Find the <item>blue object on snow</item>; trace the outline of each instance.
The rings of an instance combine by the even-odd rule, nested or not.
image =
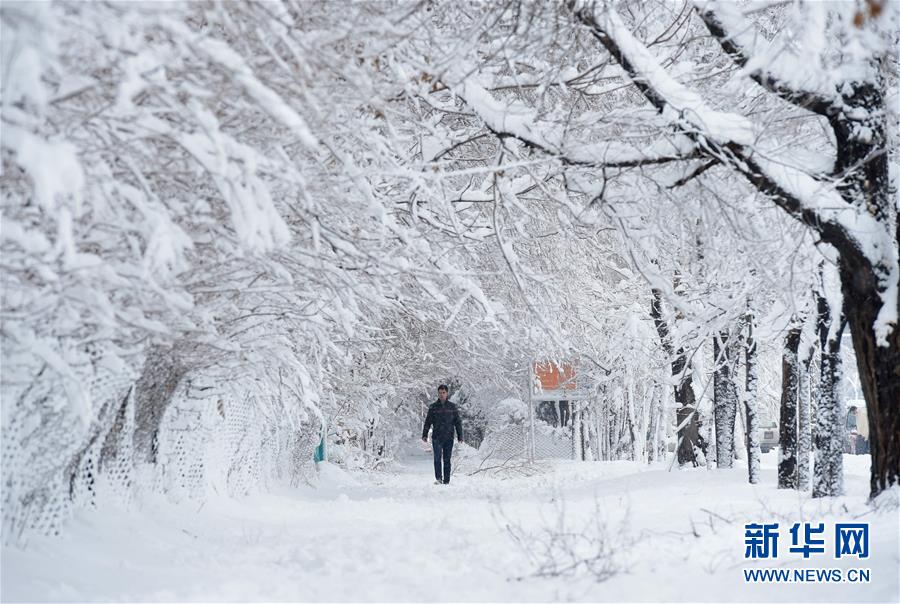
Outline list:
[[[319,444],[316,448],[314,452],[314,462],[320,462],[325,461],[325,440],[323,436]]]

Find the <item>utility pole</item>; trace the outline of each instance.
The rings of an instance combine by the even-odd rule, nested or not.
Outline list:
[[[535,459],[535,415],[533,395],[534,367],[534,362],[531,358],[526,373],[528,397],[529,421],[529,425],[526,429],[530,431],[530,445],[528,442],[528,436],[526,436],[526,453],[530,463],[534,463]]]

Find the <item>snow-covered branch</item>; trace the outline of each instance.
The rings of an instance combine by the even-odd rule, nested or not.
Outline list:
[[[807,61],[800,63],[798,58],[792,58],[782,42],[766,45],[752,23],[743,16],[740,6],[734,3],[705,0],[695,0],[695,9],[711,33],[718,41],[726,53],[759,85],[789,102],[820,115],[827,116],[835,110],[840,101],[835,86],[824,69]]]
[[[595,8],[594,3],[575,8],[576,17],[591,29],[596,37],[619,62],[638,88],[657,110],[699,146],[707,156],[715,158],[732,167],[794,217],[817,230],[824,241],[869,259],[874,265],[884,261],[886,233],[884,227],[862,209],[845,201],[830,182],[817,180],[802,170],[791,167],[787,161],[760,149],[756,144],[756,130],[750,120],[738,114],[715,111],[695,92],[687,88],[670,75],[644,45],[636,39],[616,12],[611,7]]]
[[[568,165],[593,167],[622,168],[658,164],[697,158],[699,153],[696,144],[683,134],[675,134],[644,146],[632,145],[619,140],[583,143],[573,143],[567,129],[559,125],[540,120],[537,112],[519,102],[507,102],[496,99],[473,75],[467,75],[461,69],[447,75],[449,88],[471,107],[488,129],[500,138],[514,138],[551,155]]]

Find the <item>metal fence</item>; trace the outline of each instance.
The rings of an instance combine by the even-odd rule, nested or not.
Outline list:
[[[501,463],[508,460],[522,460],[533,461],[557,459],[582,459],[581,417],[582,411],[577,401],[565,401],[561,406],[560,401],[532,401],[531,409],[523,422],[507,424],[487,430],[478,452],[483,459],[491,459]],[[548,412],[549,405],[555,405],[555,413]]]

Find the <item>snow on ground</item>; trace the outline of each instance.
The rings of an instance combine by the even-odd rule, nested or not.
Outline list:
[[[33,539],[25,550],[10,548],[2,550],[2,601],[480,601],[615,600],[740,601],[898,601],[898,509],[874,511],[866,502],[869,456],[846,456],[848,496],[826,501],[775,488],[774,454],[764,455],[763,485],[746,485],[745,470],[668,470],[665,465],[648,467],[628,462],[548,463],[537,476],[509,478],[458,475],[449,487],[432,484],[429,458],[422,452],[389,472],[349,474],[331,465],[323,464],[317,486],[232,500],[176,505],[160,500],[144,501],[137,510],[97,509],[80,513],[61,537]],[[539,546],[543,529],[558,527],[561,517],[577,549],[596,545],[600,531],[587,520],[600,517],[607,527],[614,564],[622,570],[603,583],[579,566],[570,577],[534,577],[541,556],[531,559],[511,538],[511,531]],[[870,559],[834,560],[830,539],[827,552],[804,561],[800,554],[788,554],[790,522],[825,522],[829,536],[835,521],[870,522]],[[760,567],[797,568],[871,568],[870,584],[747,584],[740,569]],[[780,522],[779,559],[754,563],[744,560],[744,522]],[[558,539],[556,553],[564,552],[567,541]]]

